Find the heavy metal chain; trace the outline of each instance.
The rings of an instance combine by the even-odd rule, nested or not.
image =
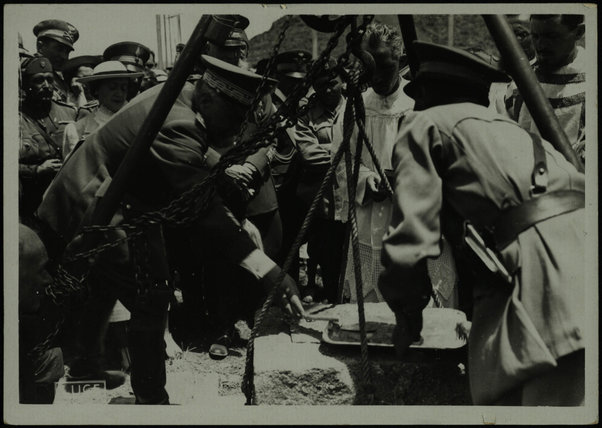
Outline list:
[[[261,81],[255,93],[255,96],[249,108],[246,113],[245,119],[241,126],[239,133],[235,141],[235,144],[242,142],[242,138],[250,122],[259,103],[262,98],[264,89],[271,73],[275,59],[278,54],[281,45],[285,37],[286,32],[290,26],[293,15],[288,15],[283,25],[278,37],[277,42],[274,46],[268,61]]]
[[[306,105],[298,107],[300,99],[305,95],[312,83],[313,78],[323,66],[345,29],[345,25],[341,25],[337,31],[330,39],[325,49],[314,63],[304,80],[293,92],[259,132],[253,136],[250,142],[245,142],[234,147],[223,156],[206,178],[194,185],[166,207],[158,211],[144,214],[130,221],[130,223],[117,226],[89,226],[82,229],[83,234],[95,231],[106,232],[117,229],[127,230],[128,235],[117,240],[111,241],[89,250],[78,253],[68,258],[65,262],[72,262],[93,257],[108,249],[117,247],[126,241],[143,233],[139,229],[147,223],[154,221],[161,222],[174,226],[186,226],[197,220],[208,206],[208,202],[215,194],[215,181],[218,175],[234,162],[254,153],[260,148],[271,144],[270,137],[275,133],[294,126],[298,118],[304,115],[313,104],[315,97],[311,97]],[[348,47],[347,52],[340,57],[348,57],[352,49]],[[284,37],[285,26],[279,36]],[[296,120],[284,120],[290,116]]]
[[[255,404],[255,389],[253,380],[254,372],[253,362],[254,356],[254,341],[266,315],[267,311],[271,305],[290,266],[295,255],[298,251],[325,191],[334,176],[335,171],[343,155],[349,156],[350,152],[350,141],[353,131],[354,114],[353,103],[353,98],[361,97],[360,92],[355,87],[352,93],[354,97],[348,98],[344,120],[343,141],[334,157],[308,212],[292,247],[290,248],[281,273],[258,314],[247,347],[245,370],[243,378],[242,389],[247,399],[247,404]],[[359,298],[358,307],[362,335],[362,367],[363,379],[366,389],[370,391],[371,380],[367,349],[367,340],[365,328],[365,320],[363,304],[363,299]],[[353,39],[348,36],[348,44],[346,52],[340,56],[338,66],[346,64],[353,47],[352,45]],[[363,26],[356,30],[361,40],[365,28],[372,19],[372,16],[364,18]],[[324,63],[317,60],[311,70],[316,72]],[[355,252],[357,269],[359,269],[359,247],[355,246]],[[359,172],[359,161],[361,153],[361,145],[357,154],[357,169]],[[298,86],[300,91],[307,91],[309,87],[302,84]],[[309,71],[306,81],[310,81],[316,75]],[[359,289],[362,289],[361,271],[357,281]],[[344,29],[339,28],[335,36],[342,33]],[[357,223],[354,236],[357,244]],[[327,56],[322,54],[321,59],[327,60]],[[350,86],[356,83],[348,80]],[[353,178],[357,181],[357,175]],[[330,72],[338,72],[334,70]]]

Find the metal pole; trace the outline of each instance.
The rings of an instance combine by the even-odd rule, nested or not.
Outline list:
[[[177,27],[178,35],[177,40],[178,38],[178,43],[181,43],[182,39],[181,30],[181,15],[179,14],[177,14]]]
[[[311,28],[312,40],[312,58],[315,59],[318,57],[318,35],[316,30],[312,29]]]
[[[448,46],[453,46],[454,40],[454,16],[455,15],[452,14],[448,15],[448,36],[447,40],[448,42]]]
[[[549,102],[543,91],[539,82],[530,64],[513,31],[503,15],[482,15],[496,44],[508,71],[511,75],[542,137],[553,145],[555,149],[562,153],[566,159],[580,171],[584,172],[584,167],[574,151]]]
[[[418,69],[418,63],[413,44],[413,41],[417,40],[417,36],[414,22],[413,15],[398,15],[398,19],[401,33],[403,40],[408,60],[411,75],[414,76]]]
[[[172,33],[171,24],[171,16],[167,15],[167,23],[168,29],[167,27],[169,42],[168,46],[169,48],[169,61],[172,66],[174,62],[173,53]]]
[[[167,33],[166,16],[162,14],[163,24],[163,33],[164,39],[165,59],[165,65],[166,69],[169,66],[168,51]]]
[[[149,113],[146,117],[114,176],[106,193],[97,206],[92,216],[91,225],[105,225],[109,223],[117,209],[125,191],[127,184],[135,173],[136,169],[148,151],[179,94],[198,57],[206,39],[206,34],[212,20],[212,15],[204,15],[200,20],[183,50],[179,59],[157,97]]]
[[[161,17],[158,13],[156,16],[157,44],[158,42],[158,68],[163,69],[165,69],[165,66],[163,58],[163,54],[162,50],[163,48],[162,44],[161,29]]]

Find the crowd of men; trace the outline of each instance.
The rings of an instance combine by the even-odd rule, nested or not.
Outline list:
[[[400,354],[421,337],[422,311],[434,293],[445,306],[465,310],[473,321],[469,344],[471,394],[476,404],[538,404],[577,405],[583,402],[584,362],[583,321],[584,175],[541,137],[514,82],[491,56],[419,41],[414,42],[419,65],[416,75],[408,73],[400,31],[376,22],[368,26],[361,46],[376,63],[368,88],[362,95],[365,107],[365,130],[395,195],[389,195],[370,154],[363,150],[355,200],[349,200],[347,171],[341,162],[307,234],[310,284],[298,291],[299,267],[297,259],[281,284],[281,307],[297,317],[305,315],[304,304],[326,300],[334,304],[357,300],[351,245],[346,246],[350,204],[356,208],[365,301],[386,301],[396,315],[397,325],[393,340]],[[20,333],[20,396],[23,403],[51,403],[55,394],[50,385],[64,375],[64,362],[72,380],[103,379],[110,389],[124,383],[128,371],[138,404],[167,404],[165,358],[174,346],[167,320],[169,305],[175,305],[173,282],[183,295],[184,315],[177,326],[186,338],[207,334],[211,357],[224,358],[236,337],[235,322],[242,319],[252,327],[256,310],[281,277],[283,264],[343,136],[346,89],[342,78],[329,72],[338,65],[330,58],[298,105],[316,99],[294,126],[272,136],[272,142],[221,172],[203,215],[183,225],[168,224],[97,255],[85,280],[90,293],[70,302],[62,332],[43,352],[30,352],[54,326],[56,315],[42,290],[54,281],[49,273],[58,263],[89,248],[83,233],[158,96],[169,73],[157,69],[153,52],[140,43],[125,41],[108,46],[102,54],[70,57],[80,34],[72,24],[55,19],[41,22],[33,28],[37,41],[34,55],[21,46],[19,171],[20,261]],[[224,15],[231,30],[222,42],[208,42],[149,150],[138,163],[111,224],[118,225],[162,209],[210,175],[213,167],[236,145],[262,127],[306,76],[313,61],[310,52],[296,50],[279,53],[267,71],[268,59],[249,65],[248,20],[240,15]],[[585,53],[578,43],[584,35],[583,15],[533,15],[528,22],[513,22],[513,27],[573,147],[585,162]],[[504,268],[504,276],[487,271],[484,262],[468,252],[458,225],[468,222],[481,231],[493,231],[486,244]],[[433,279],[432,263],[453,263],[455,257],[460,282]],[[117,362],[111,360],[107,337],[110,323],[128,327],[115,329]],[[103,233],[104,242],[124,237],[123,229]],[[320,266],[322,285],[315,283],[315,267]]]

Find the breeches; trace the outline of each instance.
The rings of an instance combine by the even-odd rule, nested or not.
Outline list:
[[[130,266],[98,265],[90,275],[91,287],[90,303],[82,324],[82,340],[88,356],[99,362],[103,353],[97,337],[98,333],[106,329],[108,317],[118,298],[131,313],[131,318],[129,322],[128,343],[131,359],[131,383],[138,403],[161,403],[167,401],[168,397],[164,387],[166,382],[165,367],[165,343],[163,337],[168,306],[173,293],[173,289],[163,286],[150,288],[147,292],[139,293],[133,270]]]

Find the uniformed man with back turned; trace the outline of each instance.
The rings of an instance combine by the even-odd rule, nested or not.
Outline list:
[[[398,134],[393,154],[394,180],[393,215],[383,242],[382,261],[385,268],[379,279],[380,290],[396,316],[397,324],[393,339],[398,350],[404,352],[412,342],[419,340],[422,327],[422,311],[431,296],[431,284],[427,275],[426,260],[440,256],[442,231],[454,246],[457,258],[463,260],[460,271],[461,287],[471,278],[473,289],[472,328],[468,339],[470,388],[474,404],[583,406],[584,394],[584,236],[584,197],[585,177],[549,143],[523,129],[515,122],[487,108],[490,83],[510,80],[500,69],[463,50],[417,41],[415,45],[419,66],[415,79],[404,88],[416,100],[415,111],[407,116]]]

